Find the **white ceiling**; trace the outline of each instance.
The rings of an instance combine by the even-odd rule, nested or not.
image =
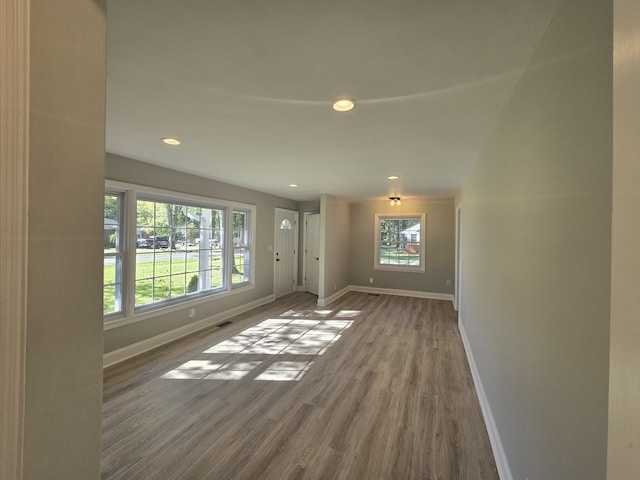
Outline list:
[[[560,0],[226,0],[108,0],[107,151],[117,154],[297,200],[311,200],[325,193],[352,199],[453,195],[461,186],[533,52],[549,24]],[[357,107],[349,113],[332,112],[329,101],[343,95],[356,99]],[[164,146],[160,137],[178,137],[183,143],[178,147]],[[394,182],[387,179],[392,173],[401,177]]]

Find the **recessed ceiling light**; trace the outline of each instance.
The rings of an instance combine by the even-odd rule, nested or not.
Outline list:
[[[389,180],[395,180],[399,179],[399,177],[395,175],[392,175],[387,177]]]
[[[334,100],[332,104],[332,108],[336,111],[341,112],[346,112],[351,110],[356,106],[353,100],[346,98],[339,98],[341,99]]]
[[[297,188],[299,186],[296,184],[289,184],[289,187],[293,188]]]
[[[181,142],[177,139],[169,137],[164,137],[161,139],[166,145],[176,146],[181,144]]]

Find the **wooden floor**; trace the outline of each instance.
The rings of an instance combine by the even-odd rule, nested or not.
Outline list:
[[[452,302],[351,292],[327,307],[315,307],[316,296],[299,292],[235,318],[232,324],[208,330],[108,369],[105,373],[102,478],[108,480],[339,479],[443,479],[499,479],[458,329]]]

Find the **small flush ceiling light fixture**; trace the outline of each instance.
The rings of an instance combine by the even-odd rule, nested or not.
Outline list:
[[[397,196],[388,197],[390,202],[389,201],[390,206],[400,206],[401,204],[401,198]]]
[[[163,142],[164,143],[171,146],[176,146],[181,144],[181,143],[178,139],[169,137],[162,137],[161,139]]]
[[[332,107],[335,111],[342,112],[346,112],[351,110],[355,107],[355,103],[352,99],[346,98],[340,98],[332,101]]]
[[[291,183],[293,184],[289,184],[289,187],[293,188],[297,188],[298,186],[297,184]]]
[[[396,175],[391,175],[387,177],[390,180],[396,180],[400,178]]]

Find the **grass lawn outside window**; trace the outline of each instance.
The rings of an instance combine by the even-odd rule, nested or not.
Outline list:
[[[165,305],[242,289],[253,284],[253,247],[255,223],[255,206],[133,185],[107,181],[105,199],[105,248],[103,278],[103,313],[109,322],[134,316],[139,312],[146,314]]]

